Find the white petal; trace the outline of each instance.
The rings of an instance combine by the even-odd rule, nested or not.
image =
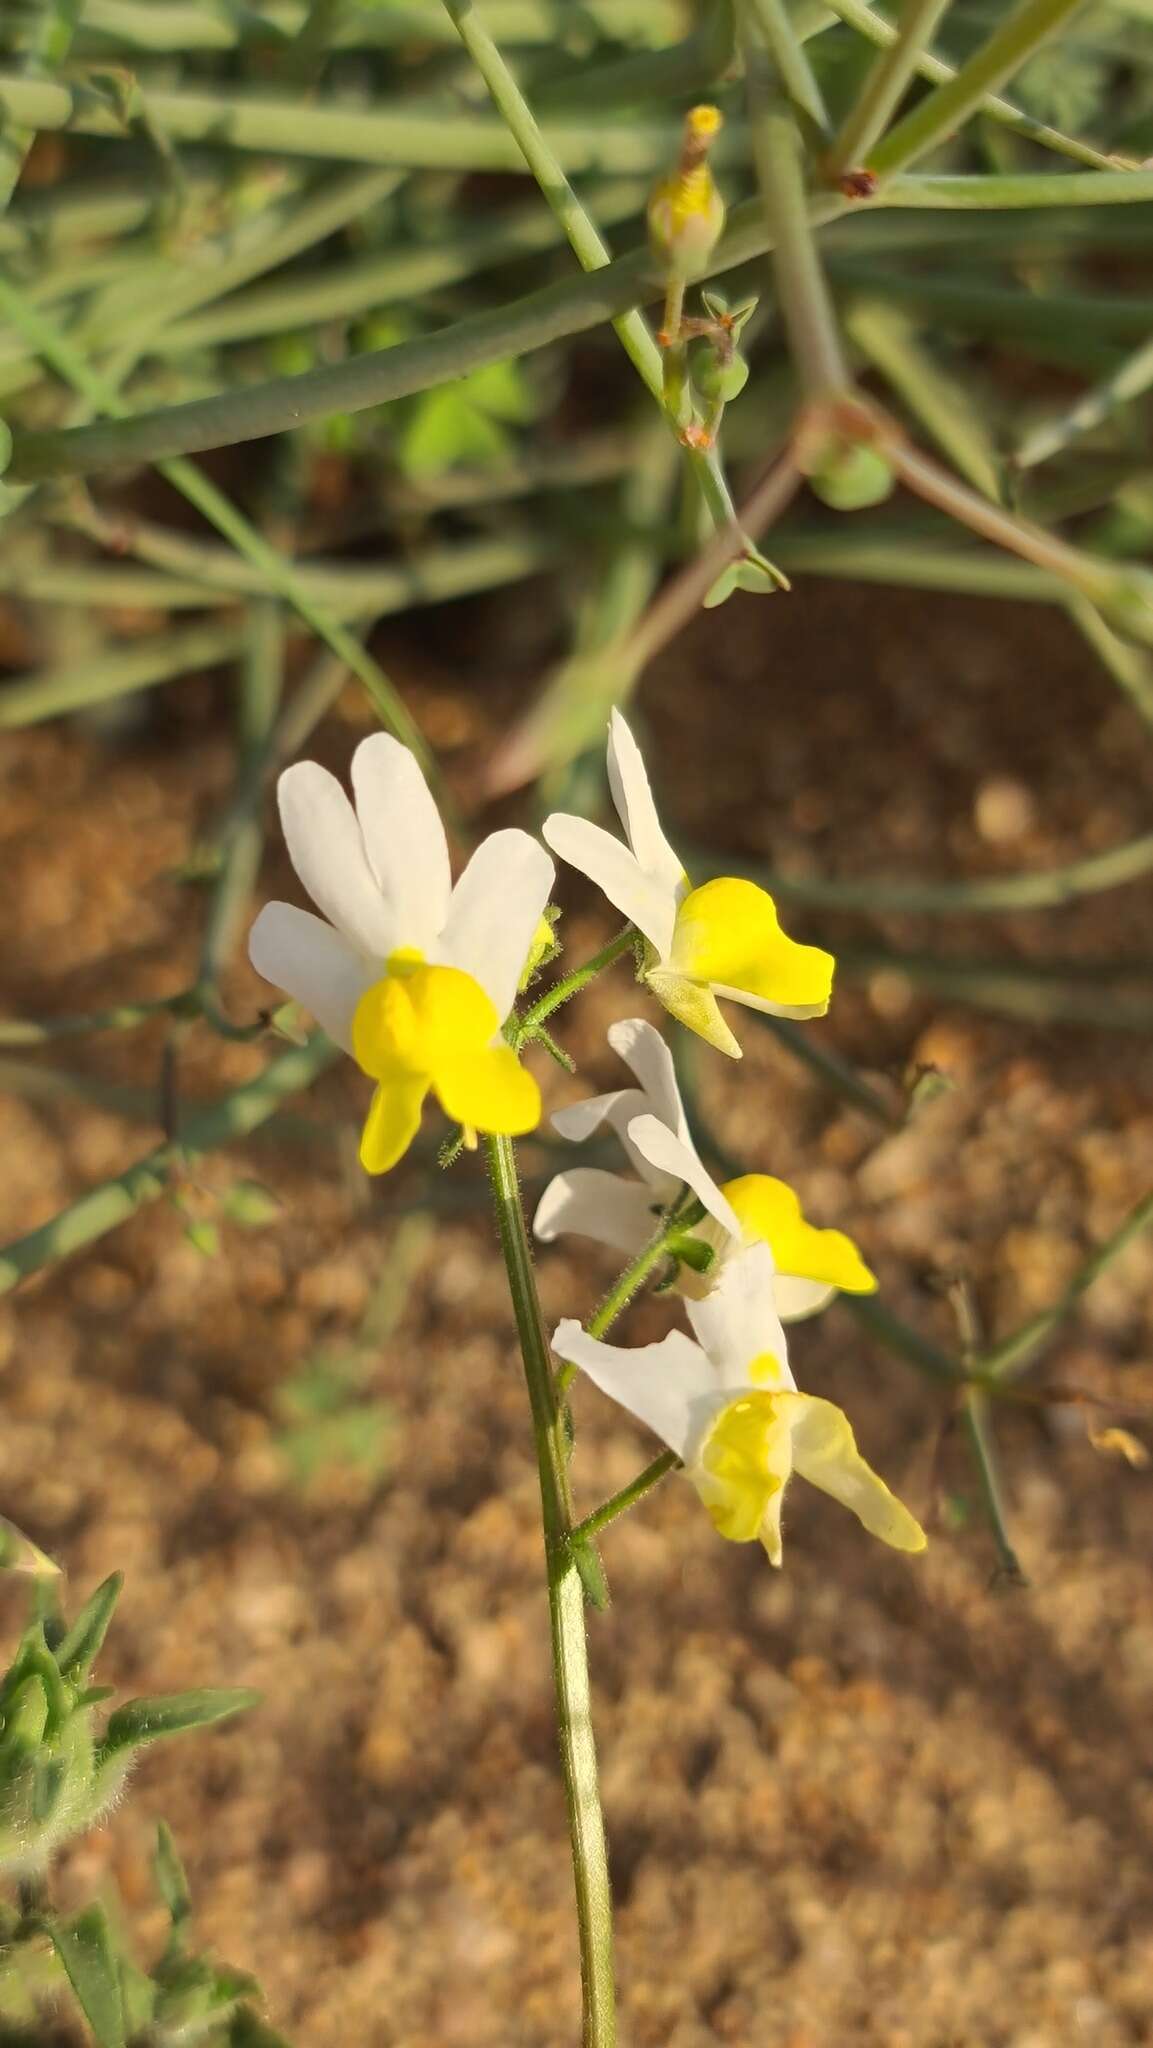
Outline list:
[[[692,1143],[680,1095],[672,1053],[660,1032],[643,1018],[619,1020],[610,1027],[607,1035],[611,1047],[632,1070],[647,1098],[646,1108],[687,1143]]]
[[[626,1119],[640,1113],[644,1099],[637,1089],[612,1091],[583,1099],[554,1112],[551,1122],[559,1135],[573,1142],[582,1142],[592,1135],[607,1119],[615,1125],[619,1122],[619,1105],[625,1105]]]
[[[731,1000],[760,1013],[796,1020],[804,1020],[825,1015],[829,1004],[809,1005],[788,1005],[776,1003],[743,990],[720,984],[711,984],[715,996]]]
[[[509,829],[492,834],[476,849],[453,891],[443,933],[436,949],[436,958],[470,973],[488,993],[502,1023],[512,1009],[526,962],[552,887],[555,870],[545,850],[523,830]]]
[[[690,1444],[698,1440],[711,1415],[722,1405],[710,1365],[703,1352],[683,1332],[674,1331],[658,1342],[632,1349],[610,1345],[587,1336],[576,1321],[566,1320],[559,1325],[552,1340],[556,1354],[581,1368],[607,1395],[651,1428],[678,1456],[684,1457]]]
[[[290,766],[278,779],[278,799],[283,830],[295,871],[315,904],[341,933],[366,957],[382,965],[397,943],[395,922],[369,864],[354,811],[338,780],[316,762],[305,761]]]
[[[685,881],[684,865],[668,842],[661,827],[644,762],[634,737],[622,714],[614,709],[610,720],[607,762],[611,794],[632,850],[644,872],[675,895],[682,891]]]
[[[611,1092],[567,1106],[553,1115],[552,1122],[559,1135],[574,1142],[582,1142],[606,1122],[613,1128],[620,1139],[630,1163],[649,1189],[649,1199],[665,1206],[675,1198],[680,1186],[679,1179],[668,1176],[654,1167],[632,1143],[628,1134],[630,1123],[647,1110],[648,1098],[638,1089],[630,1088]]]
[[[646,1185],[599,1169],[577,1168],[557,1175],[546,1188],[536,1212],[532,1229],[540,1240],[551,1243],[559,1234],[575,1233],[611,1247],[630,1258],[640,1252],[653,1235],[660,1219],[653,1213],[653,1193]]]
[[[627,1134],[630,1142],[647,1162],[660,1173],[688,1186],[705,1206],[706,1210],[739,1245],[742,1240],[742,1229],[734,1210],[710,1176],[694,1148],[680,1138],[655,1116],[645,1115],[630,1121]]]
[[[686,1302],[689,1321],[724,1386],[730,1389],[758,1385],[748,1369],[766,1353],[777,1361],[785,1387],[795,1385],[788,1364],[787,1342],[774,1300],[775,1267],[769,1247],[760,1242],[736,1254],[724,1264],[715,1287],[705,1298]]]
[[[838,1290],[834,1285],[817,1280],[778,1273],[775,1283],[775,1294],[777,1309],[782,1321],[787,1323],[805,1318],[819,1312],[834,1299]]]
[[[647,937],[663,960],[671,948],[678,900],[672,890],[647,876],[629,849],[597,825],[568,814],[553,813],[545,821],[542,831],[546,844],[560,858],[593,881],[615,907]]]
[[[367,858],[392,913],[397,945],[417,948],[428,956],[444,925],[448,910],[451,882],[448,848],[443,824],[418,762],[410,750],[389,734],[375,733],[357,746],[350,769],[359,825]]]
[[[378,975],[378,969],[366,963],[334,928],[305,910],[277,901],[264,906],[255,921],[249,937],[249,957],[259,973],[305,1007],[334,1041],[350,1052],[352,1015],[360,996]]]

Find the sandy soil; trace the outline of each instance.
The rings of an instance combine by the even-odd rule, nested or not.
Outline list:
[[[161,1932],[146,1869],[156,1817],[171,1821],[193,1874],[203,1938],[265,1982],[271,2015],[304,2048],[561,2048],[575,2039],[576,1973],[526,1406],[483,1193],[466,1165],[432,1234],[400,1215],[422,1197],[416,1173],[368,1192],[347,1165],[362,1084],[346,1069],[328,1076],[289,1130],[204,1164],[188,1197],[197,1215],[239,1174],[259,1175],[284,1206],[260,1232],[225,1227],[223,1256],[204,1260],[165,1201],[3,1304],[0,1504],[66,1563],[78,1598],[117,1565],[129,1582],[101,1675],[133,1691],[227,1682],[262,1686],[267,1704],[247,1722],[151,1754],[126,1805],[64,1867],[66,1897],[115,1883],[146,1944]],[[1013,1531],[1031,1587],[998,1588],[971,1471],[938,1393],[834,1310],[796,1340],[802,1382],[847,1406],[868,1454],[934,1527],[923,1561],[892,1556],[811,1491],[791,1498],[785,1570],[716,1539],[689,1490],[675,1480],[605,1540],[615,1604],[591,1623],[596,1709],[619,1912],[624,2038],[632,2047],[1115,2048],[1149,2039],[1153,2014],[1151,1478],[1093,1450],[1082,1410],[1033,1405],[1005,1416],[1001,1433]],[[1053,864],[1146,828],[1153,777],[1138,725],[1062,623],[1046,615],[817,586],[770,607],[740,601],[666,658],[643,693],[657,777],[685,837],[801,870],[950,876]],[[890,1306],[949,1342],[942,1280],[964,1267],[994,1333],[1046,1303],[1151,1180],[1153,1052],[1106,1030],[1041,1030],[925,1001],[889,971],[845,984],[821,1037],[867,1069],[893,1100],[910,1062],[936,1061],[957,1086],[897,1135],[843,1105],[752,1023],[742,1073],[706,1058],[701,1083],[721,1134],[749,1163],[794,1178],[816,1217],[850,1225],[879,1270]],[[177,988],[194,963],[200,898],[175,872],[228,789],[219,693],[199,681],[169,690],[125,731],[69,726],[7,740],[3,761],[4,997],[12,1014],[67,1012]],[[27,1081],[0,1101],[1,1234],[19,1234],[153,1143],[155,1126],[66,1098],[36,1099]],[[1052,1345],[1039,1378],[1140,1402],[1153,1396],[1153,1241],[1132,1246]],[[1148,887],[1139,885],[1052,914],[870,928],[903,945],[1086,961],[1148,950]],[[303,1488],[284,1452],[285,1387],[318,1352],[347,1351],[359,1336],[368,1398],[387,1405],[383,1470],[330,1465]],[[518,684],[483,674],[467,699],[401,641],[391,653],[430,732],[469,759],[507,719]],[[643,1434],[587,1389],[578,1394],[577,1488],[590,1505],[651,1454]],[[53,1048],[55,1065],[153,1089],[161,1047],[153,1029]],[[264,1055],[202,1034],[180,1048],[181,1087],[190,1099],[243,1080]],[[639,1005],[623,973],[565,1031],[587,1086],[609,1078],[602,1026]],[[585,1311],[606,1270],[574,1246],[541,1262],[549,1312]],[[321,735],[319,751],[342,766],[363,716],[351,697]],[[860,936],[862,924],[792,913],[802,935]],[[228,986],[234,1015],[248,1015],[258,984],[242,964]],[[362,1336],[384,1276],[390,1334]],[[638,1337],[668,1322],[658,1303],[634,1316]],[[578,906],[574,954],[599,935]]]

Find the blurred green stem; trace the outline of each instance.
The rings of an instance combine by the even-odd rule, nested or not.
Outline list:
[[[280,593],[309,627],[341,657],[363,685],[384,725],[408,746],[432,779],[436,773],[423,737],[393,685],[354,634],[307,593],[290,562],[266,540],[204,472],[182,457],[158,464],[161,474],[244,556],[266,576],[271,589]],[[0,307],[66,382],[97,409],[123,420],[129,413],[115,385],[94,368],[57,324],[30,303],[26,296],[0,273]]]
[[[568,180],[559,157],[542,132],[529,105],[501,53],[480,18],[473,0],[442,0],[509,131],[585,272],[594,272],[610,265],[611,253]],[[666,363],[642,313],[633,308],[613,318],[612,325],[629,359],[656,402],[670,413],[670,423],[675,433],[693,423],[693,408],[686,390],[671,407],[667,405]],[[714,525],[723,528],[734,522],[735,514],[717,455],[714,450],[687,449],[686,455]]]
[[[990,1382],[1003,1382],[1019,1378],[1039,1350],[1084,1294],[1128,1246],[1131,1242],[1153,1224],[1153,1193],[1149,1193],[1136,1204],[1106,1241],[1085,1261],[1057,1301],[986,1350],[976,1363],[980,1378]]]
[[[1075,160],[1103,169],[1115,166],[1119,160],[1038,120],[1015,105],[987,91],[980,100],[978,111],[984,116],[1037,144]],[[829,9],[860,34],[884,50],[895,46],[901,31],[862,0],[828,0]],[[915,70],[917,75],[935,84],[950,83],[957,75],[956,68],[929,53],[922,45],[916,59]],[[916,0],[908,0],[908,4],[916,6]]]
[[[998,1557],[999,1575],[1012,1586],[1027,1587],[1028,1581],[1008,1533],[1008,1522],[1002,1491],[988,1396],[979,1387],[968,1387],[961,1402],[961,1416],[972,1454],[983,1505]]]
[[[434,387],[477,368],[588,330],[661,293],[647,250],[637,249],[582,277],[549,286],[416,339],[298,375],[86,427],[15,431],[10,478],[23,482],[229,445],[281,432],[336,411],[357,411]],[[979,209],[1124,205],[1153,201],[1153,171],[1133,171],[899,178],[853,209],[888,207]],[[764,253],[771,244],[759,199],[733,208],[727,232],[708,266],[713,276]],[[816,194],[809,209],[812,226],[841,217],[851,205],[841,194]]]
[[[540,1482],[558,1724],[576,1891],[583,2000],[583,2048],[614,2048],[616,2035],[611,1896],[591,1713],[583,1585],[573,1554],[565,1427],[554,1389],[550,1352],[537,1293],[513,1143],[505,1136],[486,1138],[489,1171],[532,1415]]]
[[[308,0],[263,0],[259,9],[230,0],[226,7],[217,0],[163,0],[86,0],[83,25],[88,35],[149,52],[227,51],[247,43],[283,45],[299,35],[308,15]],[[368,49],[415,42],[439,44],[449,39],[439,0],[391,0],[387,6],[349,5],[334,28],[335,47]],[[582,0],[574,25],[583,37],[591,25],[601,37],[657,43],[675,35],[683,25],[683,0]],[[557,0],[490,0],[495,30],[524,45],[553,48],[558,36]]]
[[[24,69],[29,76],[56,71],[67,57],[84,0],[41,0],[34,36],[25,58]],[[0,134],[0,215],[6,210],[21,175],[27,154],[35,138],[35,125],[27,126],[11,123]]]
[[[906,0],[892,41],[874,61],[829,150],[826,167],[830,183],[864,163],[875,142],[883,134],[914,76],[950,0]]]
[[[803,148],[796,118],[785,100],[772,94],[765,80],[763,56],[747,28],[744,40],[755,163],[773,254],[773,269],[796,374],[809,401],[820,404],[843,395],[853,385],[842,351],[834,310],[817,251],[803,173]]]
[[[784,92],[795,108],[808,119],[817,135],[827,140],[830,133],[830,122],[821,89],[784,0],[737,0],[758,25]]]
[[[271,1061],[261,1074],[216,1103],[184,1111],[179,1148],[161,1145],[122,1174],[94,1188],[44,1224],[0,1250],[0,1295],[41,1268],[77,1251],[107,1234],[139,1209],[160,1198],[189,1159],[247,1135],[275,1114],[287,1098],[307,1088],[338,1056],[337,1048],[321,1033]]]
[[[1015,73],[1085,4],[1085,0],[1026,0],[946,83],[938,86],[881,141],[872,153],[870,166],[879,176],[888,176],[940,145],[980,108],[985,96]]]
[[[220,979],[248,909],[259,869],[263,845],[261,815],[266,773],[272,762],[277,718],[283,685],[284,631],[282,608],[276,600],[264,599],[251,606],[247,621],[247,641],[240,675],[238,729],[239,754],[236,787],[226,816],[217,834],[219,868],[215,879],[202,939],[196,991],[200,1011],[214,1021],[220,1018]]]

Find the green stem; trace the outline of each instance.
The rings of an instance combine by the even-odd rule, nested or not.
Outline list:
[[[103,1033],[134,1029],[160,1015],[193,1014],[196,1006],[195,993],[185,990],[172,997],[117,1005],[101,1012],[71,1015],[41,1020],[21,1019],[0,1019],[0,1047],[18,1047],[41,1045],[64,1037],[95,1035]]]
[[[1021,909],[1055,908],[1125,884],[1153,871],[1153,833],[1147,833],[1115,848],[1045,871],[950,882],[918,882],[887,875],[848,880],[790,876],[742,862],[742,871],[775,896],[851,911],[944,916],[1003,913]],[[717,866],[712,856],[702,852],[702,861]]]
[[[604,1337],[653,1272],[657,1270],[667,1255],[670,1230],[664,1223],[653,1239],[624,1270],[595,1311],[588,1324],[588,1334],[598,1340]]]
[[[611,255],[598,230],[568,180],[559,155],[544,136],[529,105],[494,40],[482,24],[472,0],[442,0],[515,143],[586,274],[611,266]],[[655,401],[670,413],[670,423],[676,432],[692,423],[694,412],[687,390],[670,395],[666,382],[668,368],[642,314],[634,308],[617,315],[611,323],[627,355]],[[691,449],[685,452],[715,526],[731,525],[735,513],[715,452]]]
[[[795,107],[808,118],[818,135],[827,138],[832,129],[820,86],[783,0],[742,0],[756,20],[784,90]]]
[[[770,96],[765,83],[762,54],[747,34],[745,48],[755,164],[771,242],[774,247],[773,268],[795,369],[808,398],[815,403],[837,398],[851,388],[851,378],[843,356],[836,319],[816,247],[803,172],[803,150],[795,116],[785,100]]]
[[[830,150],[826,168],[830,182],[835,183],[839,176],[863,164],[874,144],[880,138],[919,68],[932,37],[951,0],[905,0],[900,22],[888,47],[883,49],[868,72],[857,97],[848,110]]]
[[[287,1098],[306,1088],[338,1056],[337,1049],[320,1033],[272,1062],[260,1075],[214,1104],[187,1112],[183,1118],[179,1151],[168,1145],[160,1146],[122,1174],[91,1190],[43,1225],[0,1250],[0,1295],[46,1265],[84,1248],[163,1195],[186,1159],[247,1135],[273,1116]]]
[[[1110,169],[1116,165],[1117,159],[1036,119],[1017,106],[987,91],[980,101],[979,110],[982,115],[1043,147],[1099,169]],[[857,32],[883,49],[895,44],[901,31],[867,5],[865,0],[828,0],[832,11]],[[935,84],[950,83],[957,75],[957,69],[921,48],[915,66],[917,75]]]
[[[43,0],[33,41],[25,62],[25,70],[29,75],[57,70],[66,60],[84,0]],[[35,126],[13,125],[0,136],[0,215],[6,209],[21,175],[27,154],[35,138]]]
[[[622,1272],[589,1321],[588,1334],[597,1339],[602,1338],[639,1291],[646,1281],[667,1256],[670,1238],[682,1225],[665,1221],[651,1241]],[[563,1398],[576,1377],[577,1367],[567,1362],[558,1367],[555,1383],[558,1398]]]
[[[172,144],[202,143],[212,148],[225,140],[229,149],[409,169],[506,172],[521,169],[518,148],[502,122],[470,114],[451,104],[393,106],[366,112],[348,103],[226,93],[210,88],[193,92],[148,89],[149,118]],[[49,131],[66,131],[124,141],[126,132],[122,113],[112,96],[87,86],[24,79],[0,75],[0,117]],[[619,172],[653,175],[667,155],[670,129],[665,121],[618,121],[604,127],[572,118],[554,126],[557,151],[569,172],[607,175]]]
[[[157,643],[131,644],[91,660],[14,679],[0,696],[0,730],[18,729],[114,696],[149,687],[230,661],[243,649],[245,633],[243,622],[191,626],[166,635]]]
[[[1067,450],[1076,439],[1094,430],[1129,401],[1143,395],[1153,383],[1153,342],[1147,341],[1122,364],[1061,414],[1032,429],[1019,446],[1013,458],[1016,468],[1020,470],[1036,466]]]
[[[1153,1224],[1153,1193],[1149,1193],[1133,1207],[1117,1229],[1084,1263],[1058,1300],[983,1353],[975,1367],[982,1379],[1001,1382],[1018,1378],[1032,1361],[1038,1351],[1083,1295],[1136,1237]]]
[[[905,487],[972,531],[1060,578],[1071,590],[1096,602],[1107,600],[1112,586],[1125,573],[1073,546],[1029,521],[1023,520],[972,490],[899,434],[885,435],[882,450]]]
[[[755,1012],[757,1020],[795,1058],[810,1069],[824,1083],[866,1113],[895,1129],[903,1126],[904,1118],[864,1081],[830,1048],[821,1045],[811,1032],[802,1031],[795,1021]]]
[[[1015,1587],[1024,1588],[1029,1584],[1008,1534],[1007,1517],[1002,1493],[988,1397],[980,1388],[970,1387],[965,1394],[961,1407],[962,1420],[972,1453],[983,1504],[998,1556],[999,1575]]]
[[[950,1353],[897,1316],[874,1296],[840,1295],[840,1303],[869,1334],[928,1378],[954,1387],[962,1384],[965,1378],[964,1368]]]
[[[681,1461],[675,1452],[667,1450],[660,1454],[625,1487],[588,1515],[573,1531],[574,1541],[587,1541],[592,1539],[605,1527],[635,1505],[646,1495],[669,1473],[680,1466]]]
[[[945,372],[928,350],[921,346],[914,325],[903,312],[870,298],[850,308],[845,324],[850,338],[901,397],[910,411],[950,461],[981,494],[995,501],[1001,494],[1001,465],[983,421],[981,407],[956,376]]]
[[[283,684],[284,636],[282,608],[275,600],[265,599],[253,606],[248,622],[247,644],[240,682],[239,757],[236,786],[227,814],[217,834],[220,863],[203,932],[196,989],[200,1010],[212,1020],[221,1016],[220,979],[246,915],[260,865],[264,835],[260,816],[266,775],[273,758],[274,735]]]
[[[24,482],[230,445],[295,428],[336,411],[357,411],[434,387],[482,366],[589,330],[632,306],[661,295],[647,250],[633,250],[593,273],[548,287],[416,339],[298,375],[90,426],[15,433],[9,479]],[[1153,171],[897,178],[865,206],[980,209],[1125,205],[1153,200]],[[759,199],[733,208],[729,229],[709,263],[708,275],[716,275],[764,253],[771,244]],[[838,193],[816,195],[809,211],[813,226],[840,217],[851,204]]]
[[[103,50],[107,43],[152,52],[171,52],[183,57],[198,51],[224,52],[253,42],[283,45],[299,35],[308,13],[307,0],[263,0],[259,8],[238,3],[197,5],[194,0],[166,0],[161,8],[152,0],[85,0],[83,32]],[[401,44],[441,44],[451,40],[438,0],[390,0],[386,6],[347,6],[334,30],[335,48],[372,49]],[[600,37],[625,42],[664,43],[683,28],[684,0],[583,0],[573,25],[583,39],[592,28]],[[515,44],[555,48],[559,29],[556,0],[490,0],[494,29]]]
[[[390,680],[349,629],[312,598],[285,557],[265,539],[204,472],[182,457],[158,464],[161,474],[243,555],[267,577],[269,588],[283,596],[315,634],[326,642],[360,680],[385,726],[408,747],[431,775],[434,766],[423,738]],[[0,275],[0,307],[64,380],[96,408],[127,424],[126,408],[115,385],[91,365],[66,334],[7,279]]]
[[[872,152],[871,169],[886,177],[942,143],[981,107],[983,99],[1023,66],[1083,4],[1085,0],[1025,0],[1023,4],[959,70],[948,83],[940,85],[894,128]]]
[[[157,260],[119,289],[113,286],[84,325],[83,337],[105,351],[111,341],[127,342],[137,357],[170,347],[167,329],[178,321],[183,336],[187,317],[194,338],[170,344],[176,349],[205,345],[196,332],[196,308],[214,302],[321,243],[386,200],[404,182],[402,171],[373,169],[326,181],[320,192],[312,195],[293,190],[233,224],[224,235],[200,238],[195,246],[196,263],[190,265],[186,248],[167,261]],[[224,314],[237,315],[234,300]],[[200,316],[211,324],[212,313]],[[302,310],[299,325],[309,316]]]
[[[636,936],[635,929],[630,923],[589,960],[566,976],[537,1000],[517,1023],[511,1041],[517,1049],[528,1042],[537,1026],[542,1023],[557,1009],[582,990],[608,966],[631,949]]]
[[[576,1894],[582,1977],[584,2048],[613,2048],[616,2038],[611,1906],[606,1845],[592,1729],[583,1586],[574,1560],[564,1421],[555,1395],[549,1347],[536,1288],[528,1233],[520,1197],[514,1146],[507,1136],[486,1138],[489,1170],[532,1416],[540,1483],[559,1740],[565,1786]]]

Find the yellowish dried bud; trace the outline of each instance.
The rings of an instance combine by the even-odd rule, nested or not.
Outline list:
[[[723,116],[715,106],[703,105],[691,109],[686,117],[680,158],[674,172],[655,186],[648,204],[647,218],[651,243],[667,274],[690,280],[702,273],[723,230],[726,207],[707,163],[708,149],[723,124]]]

